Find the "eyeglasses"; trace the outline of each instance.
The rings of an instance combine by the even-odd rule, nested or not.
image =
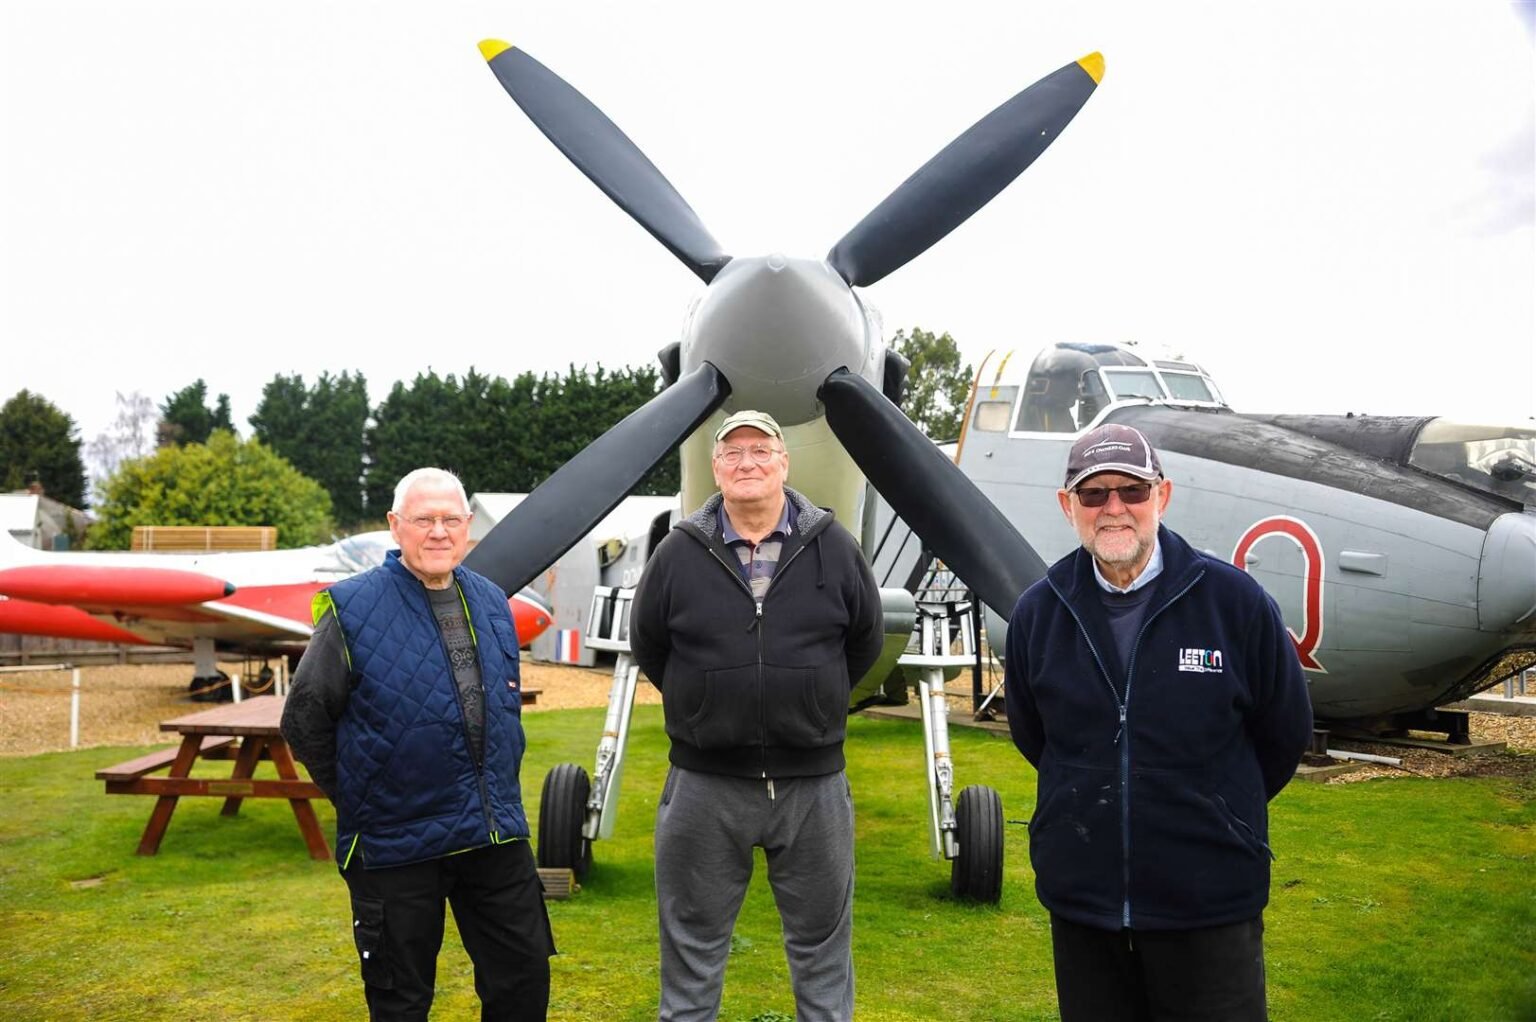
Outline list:
[[[1081,506],[1089,508],[1097,508],[1105,505],[1112,493],[1118,494],[1122,502],[1127,505],[1139,504],[1148,501],[1155,484],[1148,482],[1139,482],[1115,487],[1079,487],[1074,491]]]
[[[724,446],[714,454],[715,459],[728,467],[735,467],[741,464],[744,458],[750,456],[751,461],[756,464],[767,464],[781,451],[777,448],[767,444],[759,444],[748,447]]]
[[[441,523],[446,531],[455,532],[467,526],[470,520],[470,516],[453,515],[444,515],[434,516],[421,515],[402,519],[417,530],[424,532],[432,530],[436,523]]]

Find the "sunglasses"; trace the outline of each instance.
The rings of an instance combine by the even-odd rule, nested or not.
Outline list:
[[[1112,493],[1118,494],[1122,502],[1127,505],[1145,503],[1150,497],[1155,484],[1148,482],[1139,482],[1115,487],[1079,487],[1074,491],[1081,506],[1089,508],[1097,508],[1105,505]]]

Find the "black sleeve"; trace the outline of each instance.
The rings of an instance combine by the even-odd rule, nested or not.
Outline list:
[[[1005,711],[1012,739],[1026,760],[1038,768],[1044,745],[1044,731],[1029,682],[1029,665],[1025,645],[1025,627],[1020,607],[1016,607],[1011,617],[1005,640],[1004,679]]]
[[[854,592],[850,602],[850,618],[845,643],[845,654],[850,685],[855,686],[877,661],[884,646],[883,608],[877,583],[857,541],[845,531],[856,576]]]
[[[1253,633],[1250,655],[1254,677],[1254,707],[1247,724],[1264,778],[1266,798],[1273,799],[1292,777],[1311,740],[1313,719],[1308,687],[1294,644],[1285,628],[1281,614],[1273,599],[1265,593]]]
[[[670,534],[659,545],[644,569],[632,603],[630,615],[629,641],[632,657],[658,691],[662,688],[670,647],[666,608],[668,587],[665,583],[666,565],[670,559],[668,548],[673,538]]]
[[[281,731],[296,758],[303,763],[314,781],[333,801],[336,781],[336,724],[345,710],[350,691],[350,672],[344,638],[333,610],[321,619],[293,676],[281,719]]]

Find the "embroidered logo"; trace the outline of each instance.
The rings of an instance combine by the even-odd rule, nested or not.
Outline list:
[[[1223,653],[1218,649],[1190,648],[1180,648],[1178,670],[1182,672],[1207,673],[1223,673]]]

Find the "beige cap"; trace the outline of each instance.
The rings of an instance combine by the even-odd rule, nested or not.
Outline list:
[[[716,442],[720,441],[733,430],[743,427],[749,427],[757,429],[771,437],[782,439],[783,433],[776,421],[768,413],[755,410],[741,410],[727,417],[714,435]]]

